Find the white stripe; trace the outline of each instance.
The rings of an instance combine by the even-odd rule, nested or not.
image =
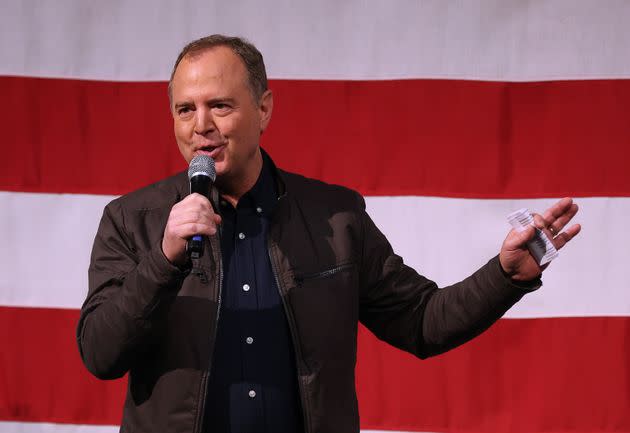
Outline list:
[[[114,426],[81,425],[71,424],[39,423],[35,422],[14,422],[0,421],[0,431],[4,433],[119,433],[119,426]]]
[[[30,422],[4,422],[0,421],[0,431],[4,433],[119,433],[119,426],[77,425],[73,424],[34,423]],[[375,430],[361,430],[362,433],[409,433],[411,432]]]
[[[368,211],[406,263],[443,286],[462,280],[499,252],[502,242],[510,228],[506,216],[513,211],[525,206],[531,211],[543,212],[555,199],[505,200],[493,200],[405,197],[372,197],[367,200]],[[520,318],[583,316],[630,316],[630,299],[628,295],[627,263],[630,259],[630,232],[627,228],[627,217],[630,213],[630,198],[581,198],[576,200],[581,209],[575,221],[582,224],[583,231],[563,249],[545,272],[543,278],[543,288],[528,295],[508,312],[506,317]]]
[[[1,215],[0,238],[4,241],[0,256],[0,305],[43,307],[80,308],[87,289],[87,271],[92,243],[104,205],[114,197],[109,196],[42,194],[0,192]],[[407,263],[442,286],[450,284],[467,276],[497,253],[509,227],[506,217],[511,211],[523,207],[541,211],[554,200],[491,200],[418,197],[367,197],[368,212]],[[630,206],[630,198],[587,198],[578,200],[581,210],[577,219],[585,226],[583,232],[563,250],[544,275],[544,288],[528,295],[508,313],[507,317],[612,316],[630,316],[630,300],[628,296],[627,265],[630,258],[630,231],[626,229]]]
[[[329,0],[296,3],[290,0],[257,1],[161,0],[143,0],[124,2],[86,2],[82,0],[24,1],[4,2],[0,22],[0,75],[36,76],[129,81],[166,80],[179,50],[190,40],[211,33],[235,34],[250,38],[264,54],[270,77],[290,79],[345,79],[454,78],[509,81],[630,77],[630,57],[626,53],[630,42],[630,2],[622,0],[597,1],[593,0],[557,0],[552,2],[512,0],[482,0],[457,2],[402,0],[395,1]]]
[[[104,206],[114,197],[108,196],[57,194],[40,194],[0,192],[0,237],[4,246],[0,252],[0,305],[72,308],[79,308],[87,293],[87,271],[89,264],[91,248]]]

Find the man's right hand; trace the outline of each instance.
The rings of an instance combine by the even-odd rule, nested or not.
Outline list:
[[[197,193],[192,193],[172,207],[165,229],[162,242],[162,251],[171,264],[181,267],[186,264],[187,259],[186,248],[187,240],[196,235],[204,235],[209,236],[214,235],[217,231],[217,227],[221,222],[221,217],[214,213],[212,206],[207,198]]]

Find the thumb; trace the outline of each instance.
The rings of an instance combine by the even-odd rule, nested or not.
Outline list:
[[[533,239],[537,230],[531,225],[525,228],[525,230],[518,232],[514,232],[513,242],[512,242],[514,249],[521,248],[525,247],[527,243]]]

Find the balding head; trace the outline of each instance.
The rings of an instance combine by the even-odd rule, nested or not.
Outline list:
[[[230,48],[242,61],[247,71],[249,88],[255,101],[258,102],[268,87],[265,67],[263,57],[256,47],[243,38],[226,36],[219,34],[209,35],[191,42],[184,47],[178,56],[173,68],[169,82],[168,90],[169,100],[172,106],[172,92],[173,78],[180,63],[184,58],[197,56],[205,51],[216,47],[223,46]]]

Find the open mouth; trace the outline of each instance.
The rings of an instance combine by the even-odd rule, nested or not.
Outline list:
[[[207,146],[200,148],[194,152],[196,153],[194,154],[204,154],[214,159],[216,159],[223,150],[225,147],[225,145],[221,145],[217,146]]]

